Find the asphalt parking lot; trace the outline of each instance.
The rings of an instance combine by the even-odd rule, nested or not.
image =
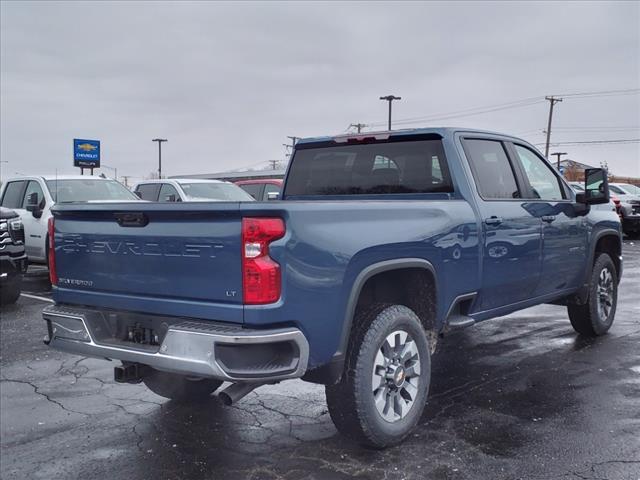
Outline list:
[[[49,296],[42,272],[33,272],[26,281],[24,290],[44,299],[22,296],[17,305],[1,310],[0,471],[1,479],[213,479],[220,478],[247,479],[337,479],[353,477],[365,479],[640,479],[640,242],[624,241],[625,273],[620,287],[617,317],[610,334],[595,340],[580,338],[573,332],[563,307],[544,305],[484,323],[444,338],[435,356],[429,402],[419,428],[403,445],[382,451],[366,450],[339,437],[328,415],[322,387],[295,381],[260,388],[233,407],[223,407],[214,396],[205,403],[184,406],[154,395],[141,385],[122,385],[113,383],[113,363],[77,357],[50,350],[41,343],[45,332],[40,312]]]

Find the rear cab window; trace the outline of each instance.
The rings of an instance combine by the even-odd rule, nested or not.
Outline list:
[[[381,140],[369,140],[363,143],[339,143],[332,141],[297,145],[284,189],[283,198],[290,198],[310,196],[324,196],[453,193],[454,189],[440,136],[427,134],[419,136],[399,136]]]

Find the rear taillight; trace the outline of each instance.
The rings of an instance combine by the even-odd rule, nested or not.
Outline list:
[[[58,278],[56,270],[55,253],[55,239],[54,234],[55,230],[54,221],[54,217],[50,217],[48,221],[48,263],[50,280],[52,285],[57,285],[58,281]]]
[[[279,218],[242,218],[242,239],[243,303],[248,304],[264,304],[276,302],[280,298],[281,292],[281,276],[279,264],[269,257],[269,244],[285,235],[285,226],[283,220]]]

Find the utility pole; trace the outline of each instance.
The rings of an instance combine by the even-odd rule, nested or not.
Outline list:
[[[160,138],[156,138],[151,140],[156,143],[157,141],[159,149],[158,151],[159,155],[158,160],[158,178],[162,180],[162,173],[161,152],[161,146],[163,142],[167,142],[169,140]]]
[[[301,139],[301,137],[291,136],[287,136],[291,141],[291,147],[294,147],[296,145],[297,141]]]
[[[388,128],[389,132],[391,130],[392,108],[392,102],[395,100],[401,100],[401,97],[397,97],[393,95],[388,95],[386,96],[382,96],[381,95],[380,100],[384,100],[388,102]]]
[[[562,155],[567,155],[567,153],[565,152],[555,152],[550,155],[555,155],[557,158],[557,167],[558,173],[560,170],[560,159]]]
[[[128,175],[124,175],[122,176],[124,183],[124,184],[127,188],[129,186],[128,181],[129,177],[130,178],[132,177]]]
[[[279,162],[279,160],[269,160],[270,165],[271,163],[272,169],[272,170],[276,170],[276,168]]]
[[[362,123],[358,123],[354,124],[353,123],[349,125],[349,128],[354,127],[357,129],[357,133],[361,133],[362,128],[369,126],[367,125]]]
[[[547,96],[544,98],[550,102],[550,107],[548,120],[548,124],[546,134],[545,158],[549,159],[549,152],[551,131],[553,111],[555,103],[562,102],[562,98],[557,98],[553,96]]]

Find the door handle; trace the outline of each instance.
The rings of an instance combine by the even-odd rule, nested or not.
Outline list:
[[[556,218],[556,216],[552,215],[545,215],[541,217],[542,221],[549,223],[553,222]]]
[[[501,217],[493,216],[489,217],[484,220],[485,224],[490,225],[500,225],[502,222],[503,221]]]

